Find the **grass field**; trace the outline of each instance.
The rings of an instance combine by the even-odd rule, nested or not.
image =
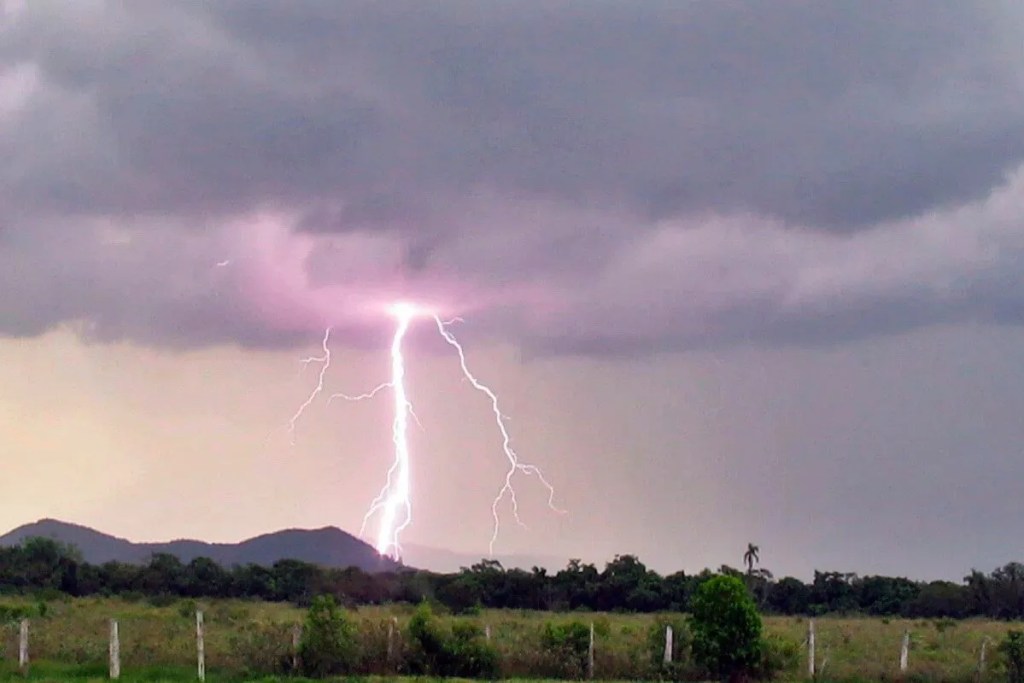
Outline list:
[[[120,626],[123,680],[192,680],[195,676],[195,607],[203,608],[206,627],[206,661],[210,679],[260,679],[291,655],[292,628],[304,618],[304,611],[282,604],[236,601],[178,601],[166,606],[109,599],[80,599],[48,602],[43,616],[30,617],[30,677],[37,680],[102,679],[106,676],[109,619],[117,618]],[[986,681],[1000,680],[995,646],[1013,624],[985,621],[920,621],[825,617],[816,619],[818,661],[826,660],[823,679],[839,681],[883,681],[899,679],[899,650],[904,629],[912,633],[907,679],[923,681],[975,681],[980,648],[987,637],[990,641]],[[511,678],[542,678],[556,674],[539,653],[540,634],[545,622],[581,621],[595,624],[595,676],[602,679],[636,680],[658,678],[664,620],[680,621],[680,615],[557,614],[510,611],[486,611],[468,619],[487,626],[500,656],[502,673]],[[409,606],[361,608],[353,612],[369,673],[384,676],[397,673],[401,666],[387,661],[388,630],[393,617],[398,620],[392,662],[401,661],[403,627],[413,610]],[[806,618],[766,617],[766,632],[800,645],[799,664],[783,677],[792,680],[806,678]],[[4,625],[0,677],[21,677],[17,672],[17,624]],[[34,602],[0,598],[0,604],[38,609]]]

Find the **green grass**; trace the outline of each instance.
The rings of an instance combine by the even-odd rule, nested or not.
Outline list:
[[[262,677],[291,656],[291,628],[304,619],[304,611],[284,604],[227,600],[176,601],[166,607],[115,599],[86,598],[47,603],[46,616],[30,618],[30,680],[106,680],[109,618],[119,619],[123,681],[195,680],[195,606],[203,608],[206,627],[206,663],[209,680],[278,680]],[[827,658],[823,679],[837,681],[889,681],[901,678],[898,666],[901,636],[906,628],[912,633],[907,680],[974,683],[979,651],[984,640],[990,638],[988,682],[998,682],[996,646],[1009,628],[1022,625],[980,620],[955,622],[826,617],[816,619],[818,661]],[[518,611],[486,611],[466,619],[489,625],[505,676],[531,680],[553,674],[539,652],[539,634],[546,621],[596,623],[596,673],[598,678],[630,680],[656,677],[659,639],[654,633],[657,615],[561,614]],[[384,661],[390,620],[398,619],[397,654],[402,650],[401,634],[413,610],[412,606],[363,607],[350,613],[356,622],[369,673],[384,676],[397,670]],[[0,679],[23,679],[17,668],[17,624],[0,627]],[[766,617],[766,632],[800,644],[806,639],[807,619],[788,617]],[[800,666],[785,676],[792,681],[805,679],[807,650],[801,650]],[[21,598],[0,598],[0,605],[36,607],[34,602]]]

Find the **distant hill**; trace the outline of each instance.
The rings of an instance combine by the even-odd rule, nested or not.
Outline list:
[[[335,526],[311,530],[289,529],[259,536],[237,543],[210,543],[194,540],[176,540],[159,543],[136,543],[106,534],[87,527],[51,519],[45,519],[15,529],[0,537],[0,546],[16,545],[31,537],[45,537],[75,546],[87,562],[97,564],[112,561],[131,563],[145,563],[155,553],[169,553],[186,563],[197,557],[207,557],[226,567],[238,564],[270,565],[281,559],[295,559],[323,566],[343,568],[354,566],[368,572],[392,571],[402,566],[388,558],[381,558],[373,547]]]

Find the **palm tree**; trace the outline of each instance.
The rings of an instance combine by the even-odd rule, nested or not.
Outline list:
[[[743,560],[747,567],[747,571],[748,575],[751,575],[753,571],[753,565],[759,562],[759,546],[749,542],[747,549],[743,556]]]

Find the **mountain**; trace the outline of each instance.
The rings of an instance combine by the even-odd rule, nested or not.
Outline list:
[[[280,559],[295,559],[323,566],[341,568],[354,566],[368,572],[393,571],[402,566],[387,558],[381,558],[373,547],[348,533],[334,527],[315,529],[288,529],[255,537],[238,543],[209,543],[187,539],[158,543],[137,543],[103,533],[87,527],[51,519],[45,519],[17,528],[0,537],[0,546],[16,545],[31,537],[44,537],[75,546],[88,563],[98,564],[113,560],[130,563],[144,563],[155,553],[173,554],[186,563],[197,557],[207,557],[226,567],[238,564],[270,565]]]

